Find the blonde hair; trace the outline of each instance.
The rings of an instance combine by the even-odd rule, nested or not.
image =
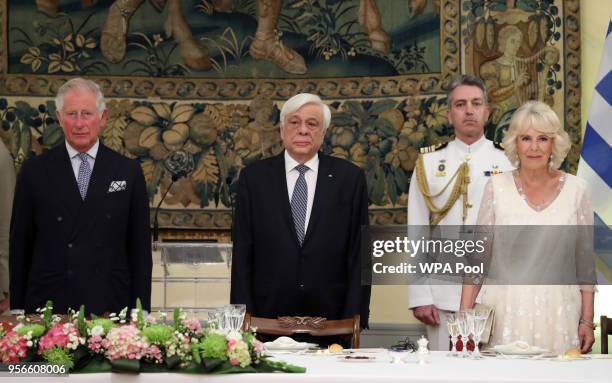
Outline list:
[[[550,164],[552,168],[558,169],[564,160],[571,146],[569,135],[565,132],[557,115],[546,103],[539,101],[528,101],[518,108],[514,113],[509,126],[502,143],[504,147],[506,155],[512,164],[517,168],[520,164],[516,146],[516,141],[519,135],[531,128],[547,135],[553,139],[553,144]]]

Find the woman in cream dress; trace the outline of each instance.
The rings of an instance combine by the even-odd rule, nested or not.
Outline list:
[[[542,265],[553,266],[562,271],[569,268],[558,255],[572,248],[571,255],[584,251],[589,237],[562,235],[548,228],[554,225],[589,228],[593,223],[593,215],[586,183],[582,179],[558,170],[570,147],[569,137],[563,130],[557,116],[547,104],[530,100],[515,112],[503,142],[506,153],[517,169],[491,177],[485,189],[477,223],[486,226],[536,225],[526,242],[523,234],[520,241],[509,240],[507,233],[514,231],[505,229],[505,242],[499,241],[496,230],[492,246],[491,268],[506,274],[506,281],[516,281],[524,273],[543,271]],[[492,284],[483,289],[482,302],[495,308],[495,321],[489,345],[506,344],[520,340],[556,353],[562,353],[569,348],[576,347],[587,353],[594,342],[593,319],[594,289],[592,284],[552,285],[512,285]],[[462,290],[461,308],[472,308],[482,285],[465,283]],[[575,276],[579,267],[575,262],[569,265]],[[517,273],[510,267],[514,261]],[[591,274],[591,270],[580,275]],[[579,281],[593,281],[588,278]],[[520,260],[516,268],[517,256]]]

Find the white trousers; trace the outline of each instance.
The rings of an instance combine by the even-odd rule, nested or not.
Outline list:
[[[427,337],[429,341],[428,346],[430,350],[435,351],[449,351],[450,347],[450,335],[448,331],[447,322],[448,314],[454,312],[438,309],[440,324],[436,326],[426,326],[427,332]]]

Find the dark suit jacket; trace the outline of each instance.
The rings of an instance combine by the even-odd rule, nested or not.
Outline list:
[[[231,303],[246,303],[248,311],[257,316],[274,318],[283,315],[302,315],[321,316],[331,319],[347,318],[355,314],[361,314],[362,326],[367,326],[369,303],[369,287],[361,288],[360,251],[360,231],[362,225],[367,225],[367,189],[363,171],[348,161],[319,154],[319,166],[313,205],[303,245],[299,245],[294,228],[286,180],[284,152],[277,156],[254,163],[242,171],[238,183],[237,203],[234,224],[234,233],[231,296]]]
[[[81,198],[65,144],[60,144],[46,153],[26,161],[21,168],[17,181],[11,226],[10,245],[10,297],[12,309],[25,309],[26,313],[33,312],[51,298],[54,302],[54,312],[63,313],[70,307],[76,310],[84,303],[88,313],[117,312],[126,306],[135,308],[135,300],[139,296],[145,309],[150,309],[152,261],[148,201],[143,174],[139,163],[115,152],[100,143],[85,201]],[[108,193],[111,181],[126,181],[126,190]]]

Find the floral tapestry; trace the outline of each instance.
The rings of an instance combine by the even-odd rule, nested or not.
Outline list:
[[[169,191],[159,214],[161,227],[200,230],[230,228],[235,184],[243,167],[254,161],[283,151],[278,129],[279,109],[286,98],[303,91],[318,93],[332,108],[332,120],[321,151],[352,161],[366,172],[370,202],[370,223],[377,225],[405,224],[408,186],[419,148],[451,139],[452,130],[447,121],[446,89],[454,77],[463,72],[480,75],[488,86],[492,115],[485,132],[490,139],[500,140],[515,109],[528,98],[546,101],[561,116],[574,144],[564,168],[574,172],[579,154],[580,130],[580,61],[578,0],[344,0],[31,0],[0,0],[0,97],[1,137],[9,147],[18,168],[28,156],[39,154],[64,140],[56,120],[53,96],[61,84],[73,76],[83,76],[98,81],[109,101],[110,116],[101,138],[106,145],[127,156],[139,160],[145,174],[151,206],[156,206],[162,194]],[[181,176],[169,189],[173,176]]]

